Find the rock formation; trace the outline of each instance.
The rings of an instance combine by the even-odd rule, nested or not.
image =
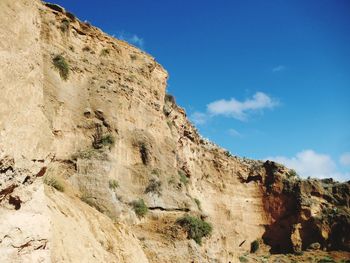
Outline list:
[[[0,0],[0,7],[0,203],[0,262],[237,262],[244,260],[256,260],[263,255],[293,253],[299,254],[308,249],[318,250],[320,256],[335,255],[340,259],[349,259],[350,243],[349,233],[350,227],[350,183],[340,183],[329,180],[302,180],[287,168],[273,162],[255,161],[237,157],[201,137],[172,96],[166,93],[168,73],[151,56],[127,43],[111,37],[89,24],[81,21],[61,7],[36,0]],[[253,243],[255,252],[249,255]],[[298,262],[305,261],[301,255]]]

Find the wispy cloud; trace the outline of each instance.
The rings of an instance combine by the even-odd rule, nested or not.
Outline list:
[[[144,39],[135,34],[131,34],[123,32],[121,32],[116,35],[117,38],[125,41],[138,47],[142,49],[144,49]]]
[[[286,66],[282,65],[279,65],[277,66],[273,68],[272,67],[272,72],[278,72],[286,70]]]
[[[345,153],[341,155],[339,160],[340,164],[342,164],[344,166],[350,166],[350,152],[346,152],[348,153]]]
[[[237,119],[243,121],[247,120],[249,115],[257,112],[261,112],[266,109],[272,109],[279,105],[278,99],[273,98],[262,92],[257,92],[250,98],[248,98],[243,101],[240,101],[234,98],[228,99],[230,100],[223,99],[212,102],[207,105],[206,113],[201,112],[197,112],[193,113],[190,117],[195,124],[204,124],[208,120],[213,117],[218,116],[223,116]]]
[[[190,118],[195,124],[200,125],[206,123],[208,119],[208,116],[206,114],[199,112],[194,112],[190,117]]]
[[[318,153],[312,150],[303,150],[292,157],[278,156],[265,158],[265,160],[272,160],[282,164],[289,168],[295,169],[300,176],[304,178],[310,177],[315,178],[333,178],[340,181],[350,180],[350,173],[344,173],[339,171],[339,168],[336,163],[329,155],[325,154]]]
[[[231,128],[231,129],[228,130],[228,134],[233,137],[242,137],[241,133],[236,130]]]

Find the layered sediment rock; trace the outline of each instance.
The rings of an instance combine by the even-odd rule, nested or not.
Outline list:
[[[151,56],[127,43],[111,37],[87,23],[82,22],[62,7],[31,0],[1,0],[0,5],[0,88],[2,96],[0,104],[0,262],[237,262],[239,257],[251,251],[251,243],[260,244],[259,253],[277,253],[298,252],[319,245],[321,249],[349,251],[349,183],[340,183],[329,180],[303,180],[291,175],[290,170],[278,164],[239,158],[201,137],[172,96],[166,94],[167,72]],[[176,222],[185,215],[189,215],[211,224],[213,228],[211,235],[204,235],[201,246],[190,238],[193,234]],[[149,212],[143,217],[138,214],[134,206],[137,202],[146,206],[143,211]]]

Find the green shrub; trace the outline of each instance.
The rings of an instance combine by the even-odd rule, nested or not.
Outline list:
[[[177,223],[183,227],[187,232],[189,238],[193,239],[197,244],[201,244],[201,242],[202,238],[207,236],[211,234],[212,230],[212,226],[211,224],[204,221],[199,218],[190,216],[189,215],[185,215],[184,217],[177,219]]]
[[[167,124],[170,130],[172,130],[173,126],[173,122],[169,120],[168,119]]]
[[[336,263],[336,262],[333,258],[329,257],[324,257],[324,258],[317,261],[317,263]]]
[[[109,188],[111,189],[115,189],[119,187],[119,184],[116,180],[112,179],[114,180],[109,180]]]
[[[180,170],[178,172],[180,178],[180,182],[184,184],[185,185],[187,185],[189,181],[184,171]]]
[[[148,210],[148,208],[145,203],[143,199],[138,199],[140,200],[134,201],[133,200],[132,205],[135,212],[139,217],[143,217],[147,214]]]
[[[115,143],[115,137],[114,139],[113,135],[109,134],[105,135],[103,135],[101,139],[101,141],[102,145],[107,146],[113,146]]]
[[[246,257],[242,256],[240,256],[239,259],[240,262],[243,263],[247,263],[248,261],[248,259]]]
[[[176,180],[174,176],[173,176],[168,180],[168,184],[170,185],[174,185],[176,182]]]
[[[225,151],[225,155],[228,157],[232,157],[232,155],[229,151]]]
[[[56,55],[53,59],[53,65],[57,68],[62,79],[67,80],[69,75],[69,66],[65,59],[62,55]]]
[[[256,253],[254,252],[258,251],[259,247],[259,243],[258,240],[256,240],[251,243],[251,248],[250,252],[252,253]]]
[[[64,18],[61,22],[60,28],[63,33],[64,33],[68,32],[70,25],[70,24],[69,20],[65,19]]]
[[[289,170],[289,172],[287,174],[287,176],[288,178],[293,177],[298,177],[298,176],[297,172],[293,169]]]
[[[62,182],[56,178],[51,176],[45,176],[43,182],[47,185],[52,187],[61,192],[64,192],[64,186]]]
[[[158,178],[160,176],[162,171],[161,170],[156,168],[157,169],[153,169],[151,172],[152,175],[156,175]]]
[[[198,209],[201,211],[202,210],[201,205],[201,203],[199,199],[195,198],[194,200],[197,205]]]
[[[170,102],[169,103],[174,105],[175,103],[176,105],[176,101],[174,96],[168,93],[166,93],[164,98],[164,102],[166,103]]]
[[[108,155],[104,152],[102,150],[94,149],[90,149],[90,148],[88,149],[79,151],[71,156],[72,160],[83,159],[87,159],[108,160]]]
[[[103,56],[108,56],[110,54],[110,50],[106,48],[104,49],[102,49],[100,55]]]

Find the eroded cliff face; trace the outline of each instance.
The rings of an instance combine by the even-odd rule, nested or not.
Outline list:
[[[345,183],[341,183],[335,182],[331,179],[317,180],[313,179],[305,180],[301,180],[290,172],[286,171],[284,167],[273,162],[268,161],[263,164],[266,171],[266,175],[264,184],[265,190],[265,195],[264,199],[265,209],[270,215],[273,223],[266,227],[266,231],[263,236],[265,243],[271,246],[271,252],[278,253],[290,253],[294,252],[298,253],[312,247],[316,242],[321,249],[330,250],[341,250],[350,251],[350,238],[348,234],[350,225],[349,201],[350,187],[349,182]]]
[[[61,7],[30,0],[1,0],[0,5],[0,87],[2,95],[0,105],[0,262],[237,262],[242,255],[252,260],[270,252],[283,253],[304,250],[317,241],[323,249],[349,251],[349,240],[345,233],[349,230],[349,183],[340,184],[329,181],[304,181],[289,175],[290,170],[275,163],[249,160],[232,156],[225,150],[201,138],[180,107],[176,105],[174,98],[166,94],[167,72],[148,54],[122,41],[112,38],[91,25],[82,22]],[[201,246],[188,237],[192,235],[176,221],[187,214],[212,224],[212,234],[203,238]],[[147,205],[148,213],[143,217],[135,213],[135,203],[141,200]],[[258,254],[248,255],[252,241],[261,242]],[[345,258],[349,255],[342,251],[338,256]]]

